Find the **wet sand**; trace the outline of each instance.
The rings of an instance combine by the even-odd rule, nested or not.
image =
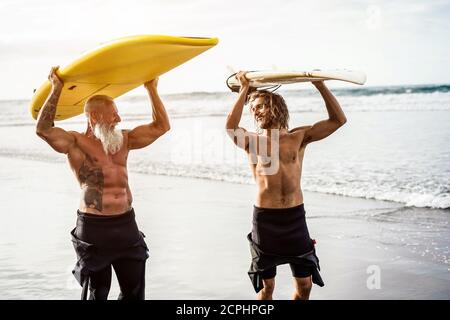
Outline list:
[[[250,257],[246,236],[250,229],[255,186],[197,179],[142,174],[130,172],[130,184],[134,197],[134,205],[140,229],[146,234],[151,256],[147,264],[146,299],[253,299],[255,294],[247,275]],[[392,222],[367,217],[403,208],[397,203],[304,192],[305,208],[311,236],[317,240],[316,250],[320,260],[325,287],[313,287],[310,299],[450,299],[450,270],[448,264],[432,261],[428,257],[415,254],[404,245],[381,240],[392,230]],[[22,160],[0,157],[1,199],[0,205],[2,222],[0,226],[0,299],[78,299],[81,291],[70,272],[75,262],[75,255],[68,232],[74,227],[79,197],[78,186],[67,164]],[[289,299],[293,290],[289,266],[279,266],[274,299]],[[368,267],[380,272],[380,289],[368,289]],[[119,291],[114,275],[110,298],[115,300]],[[426,215],[431,209],[419,209]]]

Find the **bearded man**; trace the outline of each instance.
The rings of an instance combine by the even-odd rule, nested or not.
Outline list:
[[[157,92],[157,78],[144,84],[151,100],[153,121],[130,130],[119,130],[115,127],[121,120],[113,99],[105,95],[92,96],[86,101],[84,109],[87,119],[87,127],[85,132],[67,131],[54,125],[54,121],[57,105],[64,83],[57,74],[58,67],[52,67],[49,77],[52,87],[51,92],[40,112],[36,128],[37,135],[47,142],[55,151],[66,154],[71,168],[81,187],[81,197],[77,215],[76,227],[71,232],[72,240],[78,259],[73,272],[76,278],[82,286],[82,299],[86,299],[88,288],[90,292],[89,300],[106,300],[110,291],[112,268],[114,268],[120,288],[119,299],[134,299],[143,300],[145,296],[145,266],[148,255],[148,249],[144,239],[144,234],[138,230],[132,205],[132,195],[128,184],[127,161],[129,150],[147,147],[170,129],[169,119],[164,106]]]

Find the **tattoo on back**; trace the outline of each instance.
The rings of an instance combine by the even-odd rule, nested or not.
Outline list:
[[[86,155],[86,159],[83,163],[78,173],[80,182],[84,190],[84,201],[87,207],[102,211],[103,207],[102,203],[102,199],[104,182],[104,178],[102,168],[95,166],[90,158]]]

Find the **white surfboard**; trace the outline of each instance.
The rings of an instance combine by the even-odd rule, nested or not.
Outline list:
[[[294,83],[321,80],[338,80],[361,85],[365,83],[366,79],[366,75],[362,72],[343,69],[327,70],[315,69],[311,71],[252,71],[247,73],[246,76],[250,83],[250,87],[258,88],[274,86]],[[238,80],[232,75],[227,81],[227,85],[233,92],[240,87]]]

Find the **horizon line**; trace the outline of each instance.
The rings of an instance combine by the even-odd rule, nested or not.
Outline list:
[[[450,82],[448,83],[434,83],[412,84],[399,84],[377,85],[356,85],[356,87],[331,86],[331,90],[361,90],[374,88],[387,87],[406,87],[435,86],[450,86]],[[229,90],[224,90],[222,91],[192,91],[176,92],[160,93],[161,96],[166,96],[188,94],[203,94],[226,93],[234,93]],[[0,101],[17,101],[30,100],[33,95],[29,98],[22,97],[20,98],[0,98]],[[307,91],[314,90],[314,88],[287,89],[280,86],[280,91]],[[128,97],[147,97],[143,94],[136,94],[135,95],[131,95]],[[123,95],[115,98],[116,99],[120,98],[125,97],[127,93]],[[132,91],[136,89],[130,90]]]

